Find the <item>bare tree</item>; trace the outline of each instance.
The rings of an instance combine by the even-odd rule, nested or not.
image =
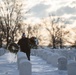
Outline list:
[[[1,18],[1,22],[0,22],[2,27],[2,31],[6,37],[7,45],[8,47],[9,39],[12,39],[12,41],[15,41],[14,37],[15,37],[18,31],[20,31],[22,18],[22,12],[21,14],[22,8],[22,2],[21,4],[16,1],[18,0],[3,0],[1,4],[0,2],[0,12]]]
[[[37,24],[33,27],[33,31],[32,31],[34,36],[38,39],[38,44],[42,41],[41,37],[43,36],[40,34],[42,26],[41,28],[41,24]]]
[[[61,23],[60,25],[59,22],[61,22],[61,18],[56,17],[55,19],[55,17],[51,18],[53,16],[50,17],[49,15],[50,19],[50,29],[46,27],[47,31],[48,30],[50,34],[50,43],[53,47],[54,48],[58,47],[62,48],[63,42],[63,30],[62,29],[64,28]],[[45,22],[45,24],[46,24],[46,23]]]

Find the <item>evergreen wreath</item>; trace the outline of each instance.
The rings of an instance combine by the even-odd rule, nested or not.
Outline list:
[[[13,53],[17,53],[19,49],[19,46],[15,43],[10,43],[8,46],[8,50]]]
[[[32,37],[29,39],[30,43],[30,47],[36,49],[37,49],[38,41],[39,40],[35,37]]]

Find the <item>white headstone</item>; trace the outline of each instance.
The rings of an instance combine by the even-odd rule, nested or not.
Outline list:
[[[76,61],[71,61],[73,62],[69,62],[67,67],[68,75],[76,75]]]
[[[58,69],[61,70],[67,70],[67,61],[66,57],[62,56],[63,57],[59,57],[58,60]]]
[[[20,59],[25,59],[23,60],[27,59],[26,53],[22,52],[18,52],[17,54],[17,58],[18,70],[19,68],[19,62],[22,60]]]
[[[31,64],[29,60],[24,60],[22,59],[19,64],[19,75],[31,75],[32,73]]]
[[[47,56],[47,63],[51,64],[52,58],[51,60],[52,52],[49,52]]]
[[[57,66],[58,60],[58,59],[60,55],[56,53],[53,53],[50,58],[51,59],[51,63],[53,66]]]

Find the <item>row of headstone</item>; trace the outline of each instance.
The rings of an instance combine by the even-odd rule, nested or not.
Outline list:
[[[33,55],[36,55],[40,57],[46,61],[47,61],[47,63],[54,65],[52,66],[57,66],[58,58],[60,55],[58,53],[54,53],[50,51],[42,49],[37,49],[39,50],[35,49],[31,49],[33,50],[31,52],[35,54]]]
[[[59,55],[64,56],[69,60],[76,60],[76,50],[75,49],[71,50],[65,49],[39,49],[35,50],[35,49],[31,52],[35,52],[32,54],[37,55],[38,55],[39,52],[37,53],[36,51],[42,51],[40,52],[44,51],[48,52],[47,51],[54,53],[58,53]],[[41,56],[40,53],[39,56]],[[45,58],[44,57],[44,59],[45,59]]]
[[[32,73],[31,64],[29,60],[27,58],[26,53],[22,52],[18,52],[17,55],[17,61],[19,73],[19,75],[31,75]]]
[[[47,61],[47,63],[54,65],[52,66],[57,66],[58,68],[58,70],[66,70],[68,74],[69,75],[76,75],[76,61],[74,60],[71,61],[67,59],[65,55],[64,55],[63,56],[58,54],[58,53],[51,52],[46,50],[46,51],[42,49],[36,50],[38,49],[34,50],[36,49],[32,50],[34,54],[32,55],[36,54],[35,55],[41,56],[40,57]],[[66,51],[62,51],[63,53],[64,54],[66,53]],[[71,57],[70,56],[70,58],[71,58]]]
[[[76,60],[76,49],[69,50],[67,49],[53,49],[53,52],[55,52],[61,55],[61,56],[65,56],[68,60]]]

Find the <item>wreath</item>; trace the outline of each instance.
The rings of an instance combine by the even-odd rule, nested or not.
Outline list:
[[[30,44],[31,48],[37,48],[38,43],[38,39],[36,37],[32,37],[28,40],[30,40]]]
[[[10,43],[8,46],[8,50],[13,53],[17,53],[19,49],[19,46],[15,43]]]

